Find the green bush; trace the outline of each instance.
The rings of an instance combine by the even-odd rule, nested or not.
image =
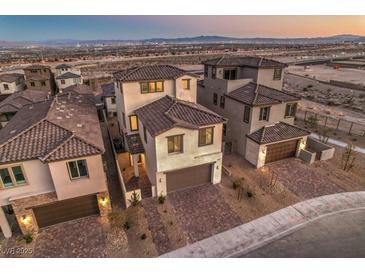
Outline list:
[[[244,178],[242,177],[240,178],[239,178],[233,181],[232,184],[233,189],[235,190],[241,187],[244,180]]]
[[[125,221],[123,225],[124,230],[128,230],[130,227],[130,223],[127,221]]]
[[[161,193],[158,197],[157,199],[159,204],[164,204],[165,200],[166,200],[166,196],[165,196]]]
[[[135,191],[133,191],[133,192],[130,199],[128,200],[131,204],[131,205],[135,207],[136,206],[140,204],[140,195]]]

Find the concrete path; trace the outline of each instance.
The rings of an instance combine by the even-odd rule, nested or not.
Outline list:
[[[348,144],[344,142],[334,139],[329,138],[328,141],[328,143],[336,145],[340,147],[346,148]],[[361,148],[361,147],[356,146],[355,145],[354,150],[360,153],[365,154],[365,148]],[[318,134],[312,133],[311,132],[310,136],[315,138],[318,139],[320,139],[319,138]]]
[[[301,202],[255,220],[251,222],[234,228],[228,231],[224,232],[174,251],[160,257],[242,257],[257,249],[291,234],[308,225],[315,221],[334,215],[357,210],[365,210],[365,191],[360,192],[354,192],[340,193],[329,195],[319,197]]]

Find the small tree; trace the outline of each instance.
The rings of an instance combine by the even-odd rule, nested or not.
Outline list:
[[[133,191],[131,197],[128,201],[130,202],[132,206],[136,206],[139,205],[140,201],[140,195],[135,191]]]
[[[353,168],[355,160],[356,160],[356,153],[352,144],[348,144],[342,156],[342,166],[343,170],[347,172],[349,171]]]

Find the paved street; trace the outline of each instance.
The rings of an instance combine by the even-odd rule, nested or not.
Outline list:
[[[260,248],[250,253],[240,257],[326,257],[365,257],[365,210],[357,210],[338,214],[322,218],[307,225],[301,229],[285,237]]]

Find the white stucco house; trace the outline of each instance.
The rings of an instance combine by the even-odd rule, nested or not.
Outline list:
[[[236,152],[244,157],[257,168],[261,167],[267,163],[286,158],[298,156],[301,150],[305,148],[309,132],[294,125],[294,121],[297,105],[300,99],[283,90],[283,72],[286,66],[285,64],[269,59],[254,57],[224,56],[204,62],[204,80],[198,83],[198,102],[206,107],[228,119],[223,131],[226,152]]]
[[[0,95],[2,95],[13,94],[14,92],[21,91],[25,89],[25,79],[23,74],[15,73],[10,73],[6,74],[1,74],[0,77]]]
[[[61,64],[55,67],[55,76],[56,82],[58,89],[59,92],[62,93],[64,89],[70,86],[77,84],[81,84],[84,82],[83,81],[80,70],[73,67],[67,64]]]
[[[103,105],[104,103],[104,107],[108,116],[109,117],[113,117],[117,115],[116,99],[115,92],[115,84],[114,82],[112,83],[102,84],[101,86],[102,92],[102,96],[101,94]]]
[[[43,227],[70,220],[96,214],[105,215],[110,209],[110,204],[106,178],[102,158],[104,151],[104,146],[93,94],[90,89],[90,94],[80,93],[76,91],[70,91],[42,101],[25,105],[17,112],[13,118],[0,132],[0,221],[1,229],[6,237],[10,237],[12,232],[5,212],[14,211],[17,221],[22,232],[35,231]]]
[[[222,130],[224,119],[215,113],[196,103],[197,85],[197,76],[176,67],[165,65],[151,65],[121,71],[114,74],[118,123],[125,147],[130,155],[130,163],[134,166],[135,176],[139,177],[138,164],[144,165],[152,190],[152,195],[165,195],[172,191],[205,183],[219,183],[221,179],[222,151]]]

